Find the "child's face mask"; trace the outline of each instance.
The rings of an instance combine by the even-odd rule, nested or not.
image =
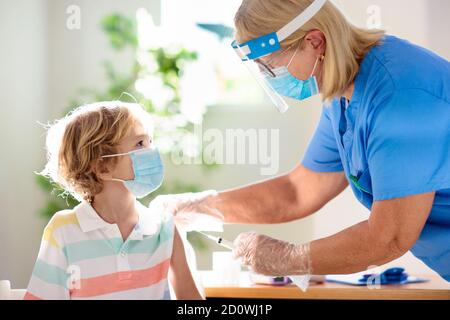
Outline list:
[[[158,149],[154,148],[145,148],[126,153],[102,156],[102,158],[108,158],[129,155],[132,161],[132,165],[134,174],[134,179],[130,180],[114,179],[110,179],[113,181],[123,182],[127,189],[131,192],[138,198],[143,198],[160,187],[163,181],[164,175],[164,167]]]

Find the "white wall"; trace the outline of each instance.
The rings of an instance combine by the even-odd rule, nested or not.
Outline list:
[[[405,38],[415,43],[429,48],[448,59],[450,56],[450,41],[448,41],[448,31],[450,28],[450,23],[448,17],[448,12],[450,12],[450,2],[446,0],[397,0],[393,1],[385,0],[332,0],[344,13],[348,19],[358,26],[366,26],[368,19],[367,8],[374,5],[380,8],[382,28],[386,30],[390,34]]]
[[[43,142],[42,131],[36,121],[45,121],[47,104],[47,0],[30,1],[26,0],[9,1],[3,0],[0,3],[0,37],[2,41],[2,47],[0,51],[0,83],[2,104],[0,108],[0,118],[2,122],[0,129],[0,204],[0,279],[11,279],[13,286],[25,287],[30,274],[30,268],[34,262],[44,221],[38,217],[37,210],[42,206],[42,194],[35,185],[33,172],[39,169],[44,157],[42,150]]]
[[[427,1],[426,11],[427,17],[427,40],[429,47],[444,57],[448,60],[450,60],[450,43],[449,39],[450,23],[448,15],[450,11],[450,1],[446,0],[435,0],[431,1]]]
[[[49,8],[49,54],[51,63],[49,67],[49,79],[50,91],[49,102],[53,117],[58,117],[68,109],[70,100],[79,96],[79,89],[104,89],[106,79],[103,66],[103,61],[112,61],[118,72],[127,72],[131,67],[134,58],[131,53],[127,51],[120,53],[112,51],[105,33],[101,30],[100,21],[104,16],[117,12],[130,17],[134,17],[137,9],[146,8],[154,15],[155,23],[159,23],[160,0],[63,0],[53,1]],[[70,5],[77,5],[81,11],[81,28],[73,30],[66,29],[66,21],[68,17],[66,10]]]
[[[332,0],[342,11],[348,19],[356,25],[365,27],[369,19],[368,8],[372,6],[377,6],[380,8],[382,29],[384,29],[391,34],[409,39],[419,44],[426,45],[428,16],[427,14],[429,3],[434,1],[418,0],[397,0],[393,1],[383,0]]]

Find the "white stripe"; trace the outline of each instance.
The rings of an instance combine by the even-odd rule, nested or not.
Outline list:
[[[299,15],[285,26],[277,32],[279,43],[286,39],[300,28],[316,15],[325,4],[327,0],[316,0]]]
[[[55,284],[48,283],[36,277],[32,276],[30,280],[29,287],[28,285],[27,291],[39,298],[46,300],[65,300],[69,299],[69,295],[68,291],[64,288]]]
[[[67,263],[67,262],[66,258],[60,248],[57,248],[52,245],[48,242],[46,241],[42,241],[40,247],[38,257],[38,259],[43,261],[51,265],[56,266],[64,270],[66,269]]]

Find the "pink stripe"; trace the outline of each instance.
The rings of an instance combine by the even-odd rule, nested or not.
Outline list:
[[[23,300],[43,300],[43,299],[34,295],[27,291],[23,298]]]
[[[166,278],[170,264],[170,258],[161,263],[146,269],[112,273],[107,275],[85,279],[81,279],[80,285],[80,289],[74,289],[70,291],[71,297],[92,297],[117,292],[140,288],[147,287],[157,283]]]

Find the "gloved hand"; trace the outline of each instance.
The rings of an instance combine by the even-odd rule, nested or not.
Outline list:
[[[174,216],[175,223],[186,231],[196,230],[199,231],[215,231],[219,232],[223,231],[222,227],[224,218],[220,211],[208,205],[206,200],[211,197],[217,196],[217,192],[215,190],[203,191],[205,192],[168,195],[162,195],[157,197],[150,203],[150,207],[163,212],[169,213]]]
[[[310,256],[309,243],[305,244],[297,245],[271,238],[267,236],[258,234],[254,232],[244,233],[239,235],[234,242],[234,247],[233,254],[236,259],[241,259],[241,263],[245,266],[247,266],[253,271],[259,274],[270,276],[281,276],[308,275],[312,274]]]

